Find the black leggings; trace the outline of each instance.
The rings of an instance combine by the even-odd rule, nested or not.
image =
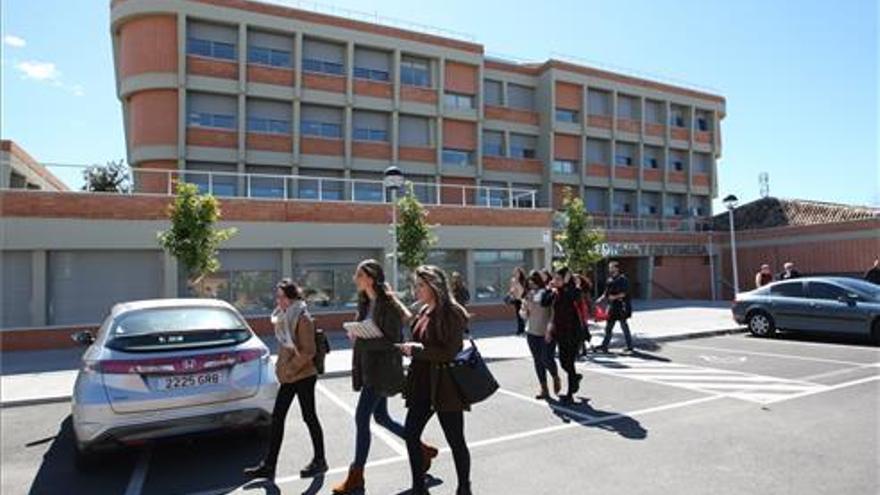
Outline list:
[[[308,428],[312,443],[314,454],[314,459],[321,460],[325,459],[322,427],[316,414],[315,399],[315,390],[317,379],[316,375],[291,383],[281,383],[276,399],[273,412],[269,451],[265,461],[267,465],[275,466],[283,439],[284,431],[284,425],[287,413],[295,396],[299,394],[299,400],[302,417]]]
[[[412,488],[414,493],[422,493],[426,491],[421,435],[428,421],[434,413],[429,404],[413,404],[409,409],[405,421],[404,427],[412,479]],[[470,455],[464,436],[464,415],[462,411],[441,411],[436,413],[453,455],[458,481],[459,488],[469,487],[470,463]]]
[[[611,342],[613,330],[615,323],[619,321],[624,335],[627,349],[632,349],[633,347],[630,329],[626,318],[619,319],[609,318],[606,323],[605,330],[605,336],[602,343],[602,348],[606,349]]]
[[[575,361],[577,357],[579,349],[579,344],[575,342],[559,341],[559,357],[560,365],[567,374],[568,380],[567,379],[570,395],[572,392],[572,386],[577,374],[575,366]]]

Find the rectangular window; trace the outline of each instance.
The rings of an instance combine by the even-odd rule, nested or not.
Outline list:
[[[389,137],[388,129],[389,123],[389,115],[384,113],[359,110],[355,110],[353,114],[353,124],[354,128],[353,135],[353,139],[361,141],[366,141],[389,142]]]
[[[412,57],[403,57],[401,60],[400,72],[401,84],[412,86],[425,87],[431,87],[430,63],[429,60]]]
[[[531,87],[514,84],[508,84],[508,101],[507,106],[513,108],[530,111],[534,111],[535,107],[535,89]]]
[[[430,178],[426,177],[414,177],[412,180],[413,188],[413,192],[419,201],[424,204],[432,204],[436,203],[436,184],[432,182]]]
[[[374,50],[356,47],[354,57],[354,68],[353,72],[355,78],[375,81],[386,82],[390,82],[390,54],[384,51]]]
[[[248,166],[246,170],[249,175],[246,180],[246,186],[248,189],[248,197],[265,198],[285,198],[285,182],[290,174],[288,169],[278,167],[256,166]]]
[[[607,165],[609,164],[610,146],[610,142],[606,140],[600,140],[588,138],[586,143],[588,163],[594,164]]]
[[[536,150],[537,140],[535,136],[510,133],[510,156],[514,158],[523,159],[534,159],[536,156]]]
[[[558,122],[578,123],[578,112],[572,110],[557,108],[555,112],[555,117]]]
[[[256,46],[250,46],[248,49],[248,63],[253,64],[258,64],[276,67],[288,68],[292,67],[290,51],[280,50]]]
[[[225,60],[236,60],[236,48],[235,44],[218,41],[189,37],[187,40],[187,54]]]
[[[706,118],[702,117],[697,117],[696,122],[697,126],[697,130],[705,132],[709,130],[708,124],[708,120]]]
[[[359,67],[354,67],[354,77],[360,79],[364,79],[384,82],[388,82],[390,78],[388,71],[384,71]]]
[[[530,208],[534,207],[535,193],[537,193],[534,186],[526,184],[514,184],[512,190],[514,206],[518,208]]]
[[[686,109],[677,105],[671,106],[670,119],[670,125],[680,128],[686,128]]]
[[[656,158],[650,156],[646,156],[644,159],[644,166],[647,168],[653,169],[657,169],[658,167],[658,162]]]
[[[504,156],[504,136],[503,132],[495,131],[484,131],[482,140],[483,154],[490,156]]]
[[[353,196],[355,201],[384,203],[384,188],[382,182],[364,181],[359,181],[355,180],[353,186]]]
[[[639,100],[634,97],[622,95],[618,95],[617,117],[633,120],[639,120]]]
[[[607,193],[606,189],[587,187],[585,191],[586,200],[585,205],[588,212],[594,214],[604,214],[607,210]]]
[[[552,168],[553,173],[558,174],[575,174],[576,166],[575,162],[571,160],[562,160],[558,159],[553,161]]]
[[[307,72],[322,73],[336,75],[344,75],[344,69],[343,64],[335,62],[327,61],[316,59],[303,59],[303,71]]]
[[[643,192],[641,199],[641,213],[648,215],[656,215],[659,211],[660,197],[658,193],[648,192]]]
[[[632,164],[632,157],[630,156],[618,154],[615,157],[615,164],[619,166],[631,166]]]
[[[188,113],[188,126],[193,127],[201,127],[231,130],[237,129],[236,116],[227,114],[219,114],[207,112],[194,112],[192,111]]]
[[[301,113],[300,131],[303,136],[309,136],[333,139],[338,139],[342,138],[342,110],[337,108],[311,105],[303,105]]]
[[[501,82],[486,79],[484,82],[484,94],[485,104],[497,106],[502,106],[503,102],[502,95],[503,87]]]
[[[303,56],[302,67],[303,71],[310,72],[337,75],[341,76],[345,74],[344,63],[344,45],[309,39],[303,41]]]
[[[510,190],[506,184],[500,183],[485,182],[478,190],[478,205],[492,207],[505,207],[509,206],[509,194]]]
[[[431,146],[431,126],[428,118],[419,116],[404,115],[400,115],[399,122],[399,138],[401,146],[420,147],[427,147]]]
[[[247,132],[289,135],[290,133],[290,122],[285,120],[280,120],[255,117],[249,117],[247,123]]]
[[[590,115],[605,116],[610,116],[611,112],[611,104],[610,102],[611,96],[610,92],[588,88],[588,109]]]
[[[470,109],[474,108],[474,101],[473,96],[464,94],[446,92],[444,95],[444,106],[448,108],[453,108]]]
[[[473,252],[475,267],[475,286],[473,292],[472,300],[480,302],[487,301],[500,300],[506,295],[508,288],[508,283],[512,270],[517,267],[531,268],[526,262],[526,251],[487,251],[479,250]]]
[[[664,122],[663,115],[663,110],[664,106],[662,102],[654,100],[647,100],[645,104],[646,122],[657,124],[661,124]]]
[[[336,201],[340,201],[344,199],[344,184],[342,180],[331,178],[330,177],[324,178],[314,177],[316,178],[300,179],[298,181],[299,185],[298,196],[301,199]]]
[[[472,152],[469,151],[444,148],[442,152],[442,162],[444,165],[467,166],[472,163]]]
[[[238,182],[237,168],[233,165],[200,163],[193,162],[188,164],[183,179],[188,183],[197,185],[201,194],[210,194],[220,197],[232,197],[237,196]]]

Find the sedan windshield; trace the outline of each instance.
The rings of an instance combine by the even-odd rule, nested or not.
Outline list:
[[[238,315],[224,308],[184,307],[139,310],[124,314],[114,322],[109,333],[108,347],[119,350],[133,352],[161,351],[188,348],[197,348],[239,344],[250,337],[250,331],[245,323]]]

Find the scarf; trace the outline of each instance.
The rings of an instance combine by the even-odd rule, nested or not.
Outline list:
[[[296,340],[295,335],[295,325],[301,315],[307,312],[305,301],[299,300],[294,300],[290,305],[285,312],[276,307],[273,311],[270,319],[274,326],[275,336],[279,346],[291,349],[295,347]]]

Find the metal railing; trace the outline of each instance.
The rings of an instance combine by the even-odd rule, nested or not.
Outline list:
[[[598,228],[611,231],[665,232],[702,232],[711,230],[712,220],[708,217],[689,217],[685,216],[673,218],[622,216],[613,216],[592,216],[593,225]]]
[[[382,180],[368,179],[354,179],[300,175],[289,175],[188,170],[165,170],[142,168],[129,169],[130,177],[123,194],[157,195],[170,196],[176,194],[176,185],[180,183],[191,183],[197,185],[202,193],[211,194],[220,198],[248,198],[256,200],[273,200],[372,203],[386,203],[391,201],[391,195]],[[413,188],[415,196],[423,203],[429,205],[445,205],[465,207],[538,209],[536,189],[483,186],[407,181]],[[64,171],[66,176],[79,169],[79,175],[89,167],[80,165],[44,164],[47,169]],[[68,179],[71,191],[92,195],[96,192],[82,190],[82,184],[74,184]],[[45,180],[44,189],[53,190]]]

